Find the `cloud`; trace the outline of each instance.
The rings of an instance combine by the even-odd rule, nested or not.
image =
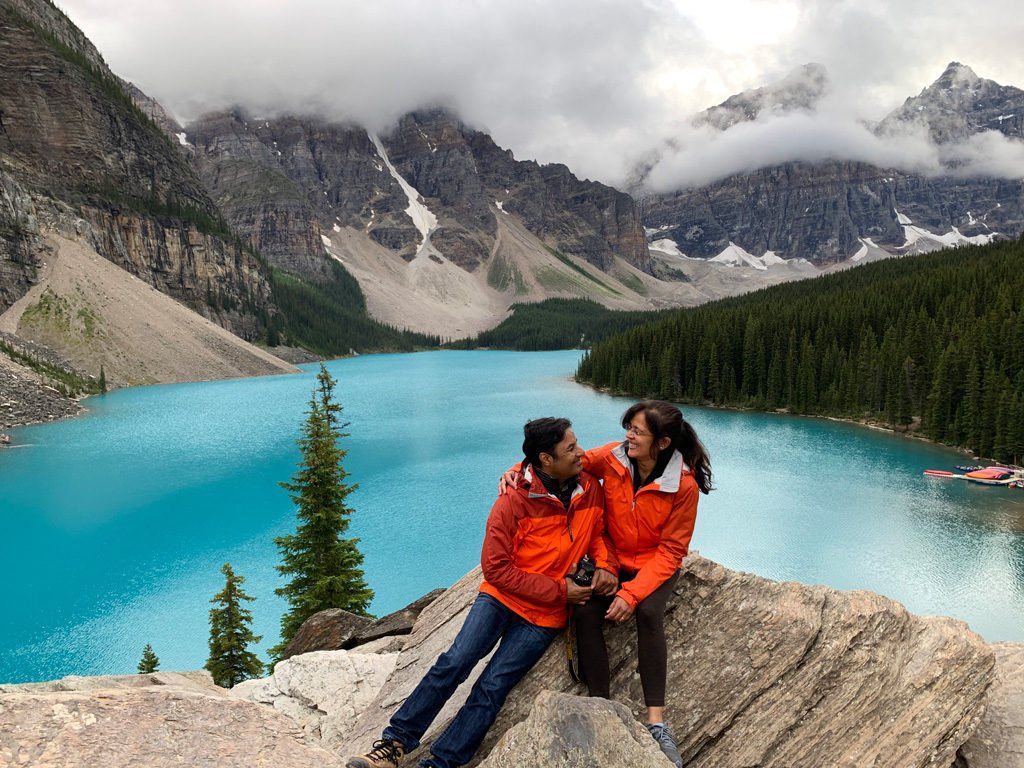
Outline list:
[[[360,122],[379,132],[408,110],[435,103],[448,106],[523,159],[567,163],[578,175],[616,184],[625,182],[632,160],[679,131],[693,114],[745,89],[765,85],[809,60],[824,63],[833,78],[831,116],[816,134],[804,125],[810,153],[827,154],[826,139],[869,155],[870,140],[854,130],[857,118],[877,119],[936,78],[950,59],[970,64],[981,76],[1024,86],[1024,62],[1018,54],[1024,26],[1017,0],[899,0],[725,0],[713,6],[682,0],[398,0],[293,0],[149,0],[145,3],[108,0],[61,0],[62,8],[85,30],[113,68],[187,121],[206,111],[239,105],[256,115],[299,113]],[[786,155],[785,142],[774,127],[765,125],[765,158]],[[727,138],[752,163],[757,147],[741,133]],[[728,168],[724,152],[694,138],[693,145],[721,156],[715,167]],[[851,125],[840,126],[837,115],[849,115]]]
[[[938,146],[931,141],[924,126],[908,126],[905,132],[877,135],[864,123],[840,114],[805,113],[773,115],[734,125],[722,132],[707,126],[685,128],[672,139],[676,148],[663,154],[647,176],[646,185],[653,192],[665,192],[703,185],[731,175],[790,162],[855,161],[927,175],[992,176],[1003,178],[1024,178],[1024,143],[991,130],[972,136],[965,142]]]

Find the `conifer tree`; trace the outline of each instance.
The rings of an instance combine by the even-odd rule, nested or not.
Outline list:
[[[337,441],[348,434],[342,431],[348,424],[340,422],[341,406],[334,401],[333,390],[336,383],[321,363],[301,438],[297,441],[303,456],[298,469],[289,482],[280,483],[290,494],[297,507],[298,526],[294,535],[278,537],[275,541],[282,558],[282,564],[276,567],[281,574],[290,578],[289,584],[274,591],[287,600],[291,607],[281,620],[281,643],[271,650],[271,656],[279,658],[304,621],[316,612],[329,608],[339,608],[365,617],[374,592],[366,585],[361,567],[363,558],[357,547],[358,539],[344,539],[352,510],[345,503],[347,497],[358,485],[344,482],[348,475],[341,464],[348,451],[337,446]]]
[[[247,679],[258,677],[264,672],[264,665],[248,647],[249,643],[258,643],[262,637],[253,635],[250,625],[252,620],[251,612],[243,606],[243,601],[255,600],[241,589],[245,577],[235,574],[228,562],[221,568],[226,579],[225,588],[211,599],[218,606],[210,610],[210,630],[209,645],[210,655],[205,666],[218,686],[229,688]]]
[[[152,648],[151,644],[147,643],[143,651],[142,657],[137,667],[139,674],[148,674],[158,671],[159,660]]]

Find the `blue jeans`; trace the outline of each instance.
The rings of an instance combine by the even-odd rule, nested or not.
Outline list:
[[[466,702],[449,725],[431,747],[431,757],[420,760],[420,767],[439,768],[454,768],[470,760],[497,716],[509,692],[540,658],[559,629],[543,627],[530,623],[488,594],[479,593],[449,651],[442,654],[392,718],[381,737],[398,741],[408,753],[417,748],[421,737],[458,686],[467,678],[479,660],[486,656],[500,639],[499,647],[473,686]]]

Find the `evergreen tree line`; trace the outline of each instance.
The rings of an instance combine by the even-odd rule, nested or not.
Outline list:
[[[348,355],[352,352],[381,351],[403,352],[425,347],[438,347],[442,340],[438,337],[397,329],[372,319],[367,313],[364,296],[357,281],[341,264],[331,261],[332,279],[325,281],[309,282],[279,268],[269,266],[268,270],[274,302],[281,312],[267,320],[267,342],[272,347],[284,342],[304,347],[324,356]]]
[[[1024,455],[1024,240],[966,247],[872,264],[835,274],[760,290],[754,293],[677,312],[659,322],[636,327],[595,346],[581,361],[576,378],[612,391],[686,402],[881,420],[895,426],[918,422],[923,435],[1001,461],[1018,462]]]
[[[588,348],[593,344],[637,325],[652,322],[666,315],[670,311],[612,311],[589,299],[552,298],[538,303],[512,305],[512,314],[495,328],[484,332],[474,338],[448,343],[449,348],[470,349],[481,347],[535,351]]]
[[[58,391],[65,396],[72,398],[85,394],[101,394],[106,392],[105,372],[101,363],[99,379],[83,377],[76,372],[60,366],[5,340],[0,337],[0,352],[15,362],[23,365],[41,375],[44,384]]]

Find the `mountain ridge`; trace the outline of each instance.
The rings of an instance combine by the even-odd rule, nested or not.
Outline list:
[[[1019,143],[1024,122],[1024,91],[977,77],[970,68],[953,61],[933,84],[906,102],[873,127],[859,127],[865,139],[901,140],[909,147],[922,147],[922,133],[931,144],[930,170],[904,169],[856,160],[791,161],[733,173],[712,182],[656,194],[642,185],[661,155],[649,155],[639,163],[633,189],[639,201],[645,226],[670,248],[691,257],[712,259],[735,245],[759,258],[767,252],[788,259],[804,258],[823,268],[859,257],[881,258],[1002,237],[1015,238],[1024,230],[1024,169],[1020,178],[1002,178],[982,172],[993,168],[995,151],[1017,152],[1024,164],[1024,143]],[[729,115],[718,129],[710,116],[702,122],[724,136],[741,122],[748,125],[812,107],[814,88],[800,92],[807,98],[790,98],[786,87],[769,87],[740,94],[701,115]],[[766,95],[782,94],[779,105],[765,102]]]

